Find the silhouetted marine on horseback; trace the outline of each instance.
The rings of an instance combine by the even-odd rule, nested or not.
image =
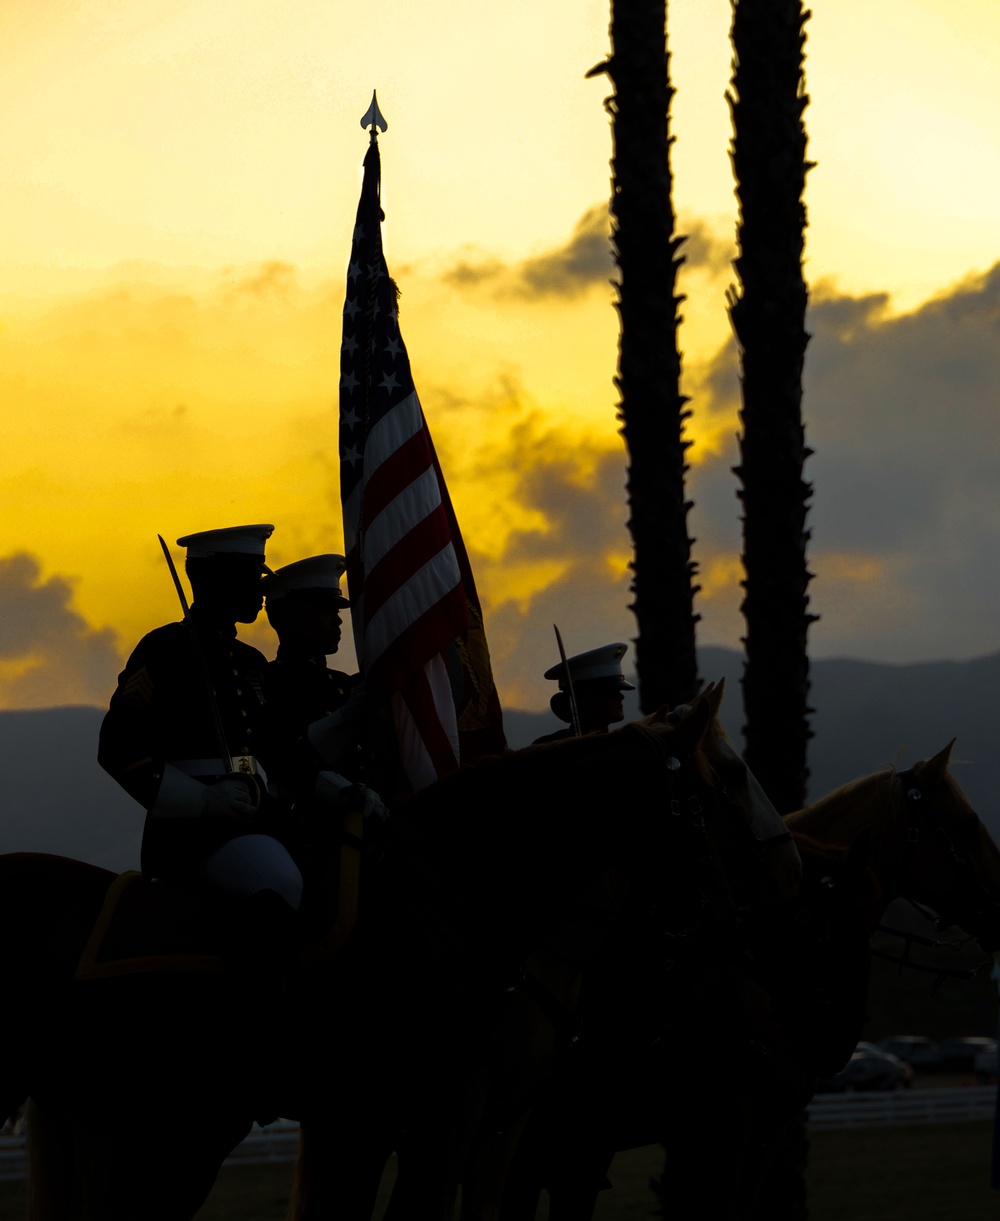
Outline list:
[[[341,612],[350,605],[339,587],[346,563],[342,555],[326,554],[295,561],[264,578],[267,616],[279,639],[276,659],[265,668],[265,696],[281,740],[280,761],[273,770],[271,786],[286,810],[286,839],[306,878],[302,918],[303,931],[310,946],[305,961],[340,950],[355,931],[360,902],[362,853],[377,839],[377,827],[366,816],[381,820],[388,814],[377,792],[367,784],[372,765],[362,679],[327,666],[327,657],[337,652],[341,638]],[[366,870],[365,885],[370,884],[370,870]]]
[[[535,745],[564,739],[580,733],[607,732],[610,725],[624,721],[623,692],[636,689],[623,675],[621,660],[627,650],[627,644],[616,642],[592,649],[565,659],[545,672],[544,679],[558,681],[558,691],[551,697],[550,706],[555,715],[567,724],[565,728],[535,739]],[[576,717],[578,724],[574,726],[574,698]]]
[[[274,529],[271,525],[249,525],[195,533],[177,540],[188,551],[186,569],[195,597],[183,620],[153,630],[139,642],[122,671],[101,730],[98,758],[102,766],[147,810],[141,853],[142,873],[189,888],[215,890],[246,899],[248,926],[289,925],[302,902],[302,876],[288,849],[276,835],[256,830],[253,823],[270,813],[273,802],[267,790],[268,770],[280,766],[281,739],[264,694],[265,656],[236,637],[236,623],[252,623],[261,611],[265,544]]]
[[[327,657],[337,652],[341,638],[341,611],[351,605],[339,587],[346,566],[343,555],[327,554],[306,558],[280,568],[263,579],[267,618],[280,639],[275,660],[266,666],[265,697],[286,739],[277,780],[279,790],[286,790],[301,799],[318,800],[336,808],[357,801],[367,814],[385,810],[374,791],[357,787],[366,779],[363,713],[364,688],[360,677],[327,667]]]

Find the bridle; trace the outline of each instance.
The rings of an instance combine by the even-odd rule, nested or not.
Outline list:
[[[903,804],[905,831],[904,859],[908,865],[913,863],[924,833],[928,832],[944,845],[946,857],[953,869],[955,880],[943,899],[937,923],[939,929],[951,926],[955,921],[949,913],[955,909],[966,912],[978,928],[990,922],[1000,923],[1000,901],[987,890],[969,859],[956,842],[943,819],[935,814],[933,805],[926,800],[926,792],[913,768],[897,773]]]
[[[664,771],[667,779],[667,808],[673,817],[682,818],[698,831],[705,832],[704,807],[698,794],[697,770],[692,759],[684,763],[672,747],[669,734],[659,733],[656,729],[634,722],[629,728],[636,731],[650,747]]]
[[[685,757],[676,750],[670,735],[634,722],[629,728],[637,731],[653,752],[666,777],[666,808],[673,825],[688,831],[693,839],[688,848],[693,866],[695,852],[703,862],[712,862],[711,871],[719,867],[719,857],[705,818],[705,807],[700,794],[703,789],[711,788],[716,800],[729,802],[743,813],[740,804],[725,788],[708,759],[702,756],[712,775],[713,783],[709,784],[702,776],[693,756]],[[683,947],[690,948],[702,925],[712,902],[712,888],[704,884],[698,887],[698,895],[681,926],[662,929],[658,933],[665,955],[661,965],[670,970]],[[752,840],[752,833],[744,817],[734,820]],[[678,724],[679,718],[668,723]],[[652,907],[646,914],[653,915]]]
[[[713,788],[718,794],[720,799],[728,804],[731,810],[736,811],[738,816],[736,822],[742,829],[751,854],[756,855],[761,868],[770,849],[792,842],[793,836],[789,829],[764,838],[759,838],[746,818],[743,805],[739,799],[730,789],[720,771],[703,751],[703,757],[713,779]],[[678,725],[683,719],[683,707],[671,711],[666,718],[668,723]],[[740,758],[741,765],[746,768],[745,762]]]

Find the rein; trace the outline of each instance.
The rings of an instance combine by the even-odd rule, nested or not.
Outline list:
[[[985,967],[992,968],[992,958],[986,955],[975,967],[964,970],[957,968],[937,967],[912,961],[909,954],[914,945],[936,950],[944,949],[957,950],[976,938],[968,937],[946,940],[941,938],[929,937],[879,923],[876,930],[901,939],[905,943],[901,956],[872,948],[871,955],[899,966],[901,970],[906,968],[936,976],[931,992],[936,992],[946,979],[956,979],[970,982],[976,979]],[[905,900],[911,906],[933,926],[938,923],[932,913],[917,902],[904,896]]]
[[[694,832],[701,847],[703,860],[717,860],[716,851],[710,839],[704,815],[704,807],[697,791],[697,768],[692,758],[684,763],[673,751],[669,735],[664,735],[639,724],[631,726],[649,746],[664,770],[667,782],[667,807],[672,818],[678,818]],[[682,927],[659,929],[658,938],[668,948],[666,957],[661,965],[668,970],[673,967],[677,954],[685,943],[690,946],[702,925],[709,910],[712,898],[710,888],[703,883],[698,890],[698,899],[689,909]],[[737,805],[720,781],[717,790],[720,796]],[[709,767],[714,779],[716,774],[709,763]]]
[[[871,955],[905,968],[935,975],[934,992],[947,979],[975,980],[984,967],[992,967],[992,957],[986,956],[975,968],[965,969],[939,967],[913,962],[910,957],[911,948],[916,945],[932,949],[957,949],[976,937],[947,940],[923,936],[879,923],[876,930],[904,940],[904,948],[901,957],[872,948]],[[973,915],[981,915],[996,904],[977,877],[974,870],[957,846],[941,821],[937,820],[931,827],[945,843],[949,857],[959,875],[952,890],[966,897],[974,895],[978,903],[973,909]],[[930,809],[925,802],[925,794],[914,768],[897,773],[904,799],[906,858],[912,862],[921,836],[921,816]],[[939,931],[951,926],[952,920],[943,914],[935,918],[924,906],[908,898],[908,903]]]

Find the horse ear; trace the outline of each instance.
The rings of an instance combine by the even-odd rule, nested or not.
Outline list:
[[[692,751],[698,747],[706,733],[714,715],[711,705],[711,701],[703,694],[692,704],[690,710],[682,721],[678,723],[676,732]]]
[[[669,722],[671,708],[669,704],[662,704],[656,711],[645,718],[644,723],[649,724],[665,724]]]
[[[725,678],[723,678],[717,683],[711,683],[702,694],[702,698],[708,702],[711,709],[711,714],[712,718],[717,718],[721,707],[725,691]]]
[[[919,765],[921,781],[927,784],[933,784],[944,780],[948,770],[950,755],[956,739],[953,738],[943,749],[930,759]]]

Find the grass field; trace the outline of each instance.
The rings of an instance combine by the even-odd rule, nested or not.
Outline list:
[[[989,1187],[991,1126],[985,1123],[903,1128],[885,1128],[856,1132],[820,1132],[811,1137],[808,1182],[810,1221],[995,1221],[1000,1213],[1000,1194]],[[290,1166],[224,1168],[210,1200],[198,1215],[199,1221],[282,1221],[288,1198]],[[661,1170],[662,1150],[653,1147],[619,1155],[611,1171],[615,1189],[602,1194],[595,1221],[637,1221],[649,1218],[654,1199],[647,1182]],[[19,1184],[0,1184],[0,1221],[19,1221],[23,1216],[23,1194]]]

